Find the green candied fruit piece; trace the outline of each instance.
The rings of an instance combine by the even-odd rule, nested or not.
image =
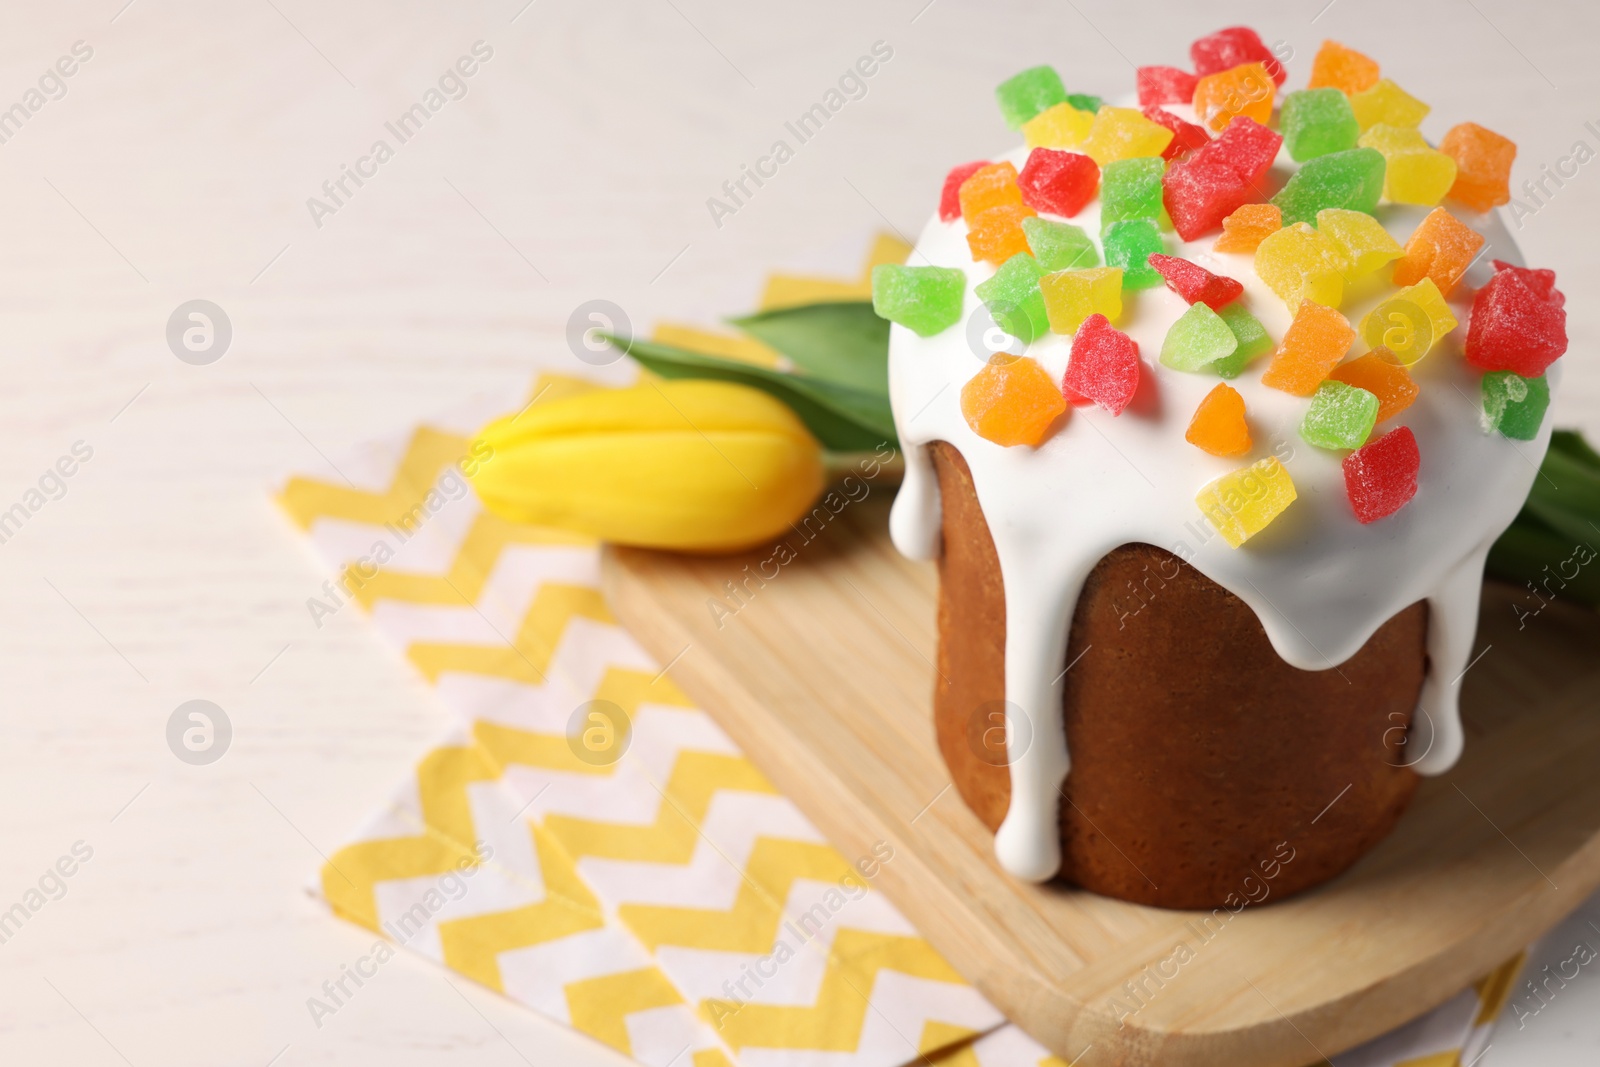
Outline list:
[[[1219,314],[1203,303],[1195,303],[1175,321],[1164,339],[1159,357],[1161,364],[1176,370],[1191,372],[1212,369],[1216,362],[1232,356],[1237,350],[1238,342],[1228,325]]]
[[[1302,222],[1314,225],[1318,211],[1329,208],[1349,209],[1373,214],[1383,189],[1386,163],[1383,155],[1374,148],[1355,148],[1315,157],[1301,166],[1270,202],[1281,209],[1284,228]]]
[[[1208,369],[1225,379],[1235,378],[1252,362],[1261,356],[1272,352],[1276,346],[1262,324],[1237,301],[1224,306],[1218,313],[1234,335],[1238,345],[1233,354],[1215,361]]]
[[[1103,99],[1097,95],[1073,93],[1067,94],[1066,102],[1077,110],[1092,113],[1097,113],[1103,105]]]
[[[1510,371],[1497,371],[1484,374],[1481,385],[1485,428],[1497,430],[1505,437],[1517,440],[1532,440],[1537,437],[1550,401],[1549,386],[1546,377],[1524,378]]]
[[[1019,252],[1006,261],[991,278],[975,287],[976,295],[983,301],[995,323],[1003,330],[1027,344],[1048,330],[1048,318],[1039,279],[1045,272],[1032,255]]]
[[[961,269],[930,266],[914,267],[886,264],[874,267],[872,274],[873,308],[879,316],[904,326],[925,337],[932,336],[953,325],[961,319],[964,304],[965,274]]]
[[[1028,244],[1036,260],[1045,273],[1051,273],[1065,270],[1093,268],[1101,265],[1099,253],[1093,241],[1080,226],[1038,217],[1030,217],[1022,220],[1021,225]]]
[[[1103,169],[1101,178],[1102,230],[1111,223],[1131,219],[1159,220],[1163,207],[1162,177],[1167,163],[1159,157],[1136,157],[1108,163]]]
[[[1283,100],[1280,115],[1280,131],[1292,159],[1299,162],[1357,147],[1361,131],[1348,98],[1343,91],[1335,88],[1321,88],[1291,92]]]
[[[1123,272],[1123,288],[1128,289],[1143,289],[1165,284],[1163,276],[1148,263],[1148,255],[1163,253],[1164,245],[1156,222],[1148,219],[1134,219],[1114,222],[1104,229],[1102,238],[1107,266],[1120,268]]]
[[[1017,129],[1043,111],[1055,105],[1068,101],[1068,96],[1057,72],[1047,64],[1024,70],[1003,82],[995,90],[998,103],[1004,119],[1010,128]]]
[[[1377,396],[1366,390],[1337,381],[1326,380],[1319,385],[1300,428],[1300,436],[1311,445],[1328,449],[1355,449],[1364,444],[1372,432],[1380,405]]]

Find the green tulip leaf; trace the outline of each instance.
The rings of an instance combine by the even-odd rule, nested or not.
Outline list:
[[[875,313],[870,302],[854,301],[821,303],[783,308],[728,319],[733,325],[787,357],[795,366],[809,376],[886,397],[888,393],[887,367],[889,322]]]
[[[599,335],[649,370],[665,378],[692,378],[728,381],[765,391],[791,408],[827,451],[839,452],[870,451],[883,443],[898,444],[888,398],[823,379],[781,372],[754,364],[709,356],[668,345],[605,334]]]
[[[1552,434],[1551,444],[1521,512],[1493,546],[1487,561],[1486,573],[1521,587],[1541,585],[1562,562],[1571,559],[1577,548],[1600,544],[1600,455],[1577,432],[1558,430]],[[1600,565],[1583,566],[1575,577],[1563,574],[1560,595],[1594,607],[1600,606]]]

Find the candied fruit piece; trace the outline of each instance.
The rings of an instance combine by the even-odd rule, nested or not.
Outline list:
[[[1153,122],[1136,109],[1117,107],[1102,107],[1096,114],[1093,125],[1081,145],[1081,150],[1102,167],[1117,160],[1149,156],[1160,156],[1173,138],[1173,132],[1160,124]]]
[[[1034,448],[1043,441],[1055,420],[1066,410],[1066,402],[1058,385],[1037,361],[1025,356],[998,355],[963,386],[960,396],[961,413],[973,431],[984,439],[1002,446],[1026,445]]]
[[[975,286],[975,293],[988,309],[993,320],[1001,329],[1027,344],[1046,331],[1048,324],[1043,297],[1039,287],[1039,280],[1043,272],[1034,257],[1026,253],[1020,253],[1005,261],[991,278]]]
[[[1167,255],[1153,254],[1148,257],[1149,264],[1161,274],[1168,288],[1191,304],[1202,303],[1217,311],[1243,294],[1243,284],[1232,278],[1217,275],[1188,260]]]
[[[1158,220],[1162,210],[1162,179],[1166,163],[1158,157],[1139,157],[1112,162],[1104,168],[1101,198],[1101,229],[1113,222],[1138,218]]]
[[[1356,147],[1361,132],[1347,97],[1342,91],[1331,87],[1290,92],[1281,105],[1279,127],[1291,157],[1298,162]]]
[[[1318,386],[1300,428],[1300,435],[1308,444],[1327,449],[1358,449],[1371,434],[1379,408],[1379,398],[1364,389],[1336,380],[1323,380]]]
[[[1568,344],[1563,294],[1554,288],[1555,272],[1514,267],[1496,261],[1496,273],[1474,296],[1464,348],[1465,359],[1474,366],[1491,371],[1513,371],[1526,378],[1540,377],[1549,365],[1564,354]]]
[[[1202,489],[1195,499],[1198,507],[1231,547],[1237,548],[1264,529],[1296,499],[1296,491],[1290,476],[1277,457],[1269,456],[1248,466],[1221,476]]]
[[[1124,333],[1113,328],[1103,314],[1093,314],[1084,321],[1074,336],[1063,382],[1064,392],[1093,402],[1114,416],[1120,413],[1131,401],[1138,388],[1141,372],[1137,343]]]
[[[1336,245],[1344,261],[1343,272],[1347,280],[1352,282],[1375,272],[1401,256],[1405,250],[1372,215],[1353,210],[1332,208],[1319,211],[1316,220],[1316,229]]]
[[[1485,212],[1510,201],[1509,180],[1517,149],[1514,142],[1476,123],[1466,122],[1451,128],[1440,142],[1439,150],[1452,157],[1457,165],[1456,179],[1448,193],[1450,197],[1479,212]]]
[[[1278,134],[1246,117],[1236,118],[1218,138],[1202,146],[1183,159],[1171,163],[1163,180],[1163,201],[1174,228],[1185,241],[1193,240],[1217,228],[1228,215],[1245,203],[1266,198],[1259,183],[1272,164],[1282,140]]]
[[[1419,393],[1419,388],[1404,367],[1382,347],[1354,360],[1338,365],[1328,378],[1365,390],[1378,398],[1377,423],[1382,423],[1409,407]]]
[[[1168,161],[1177,159],[1203,146],[1210,141],[1210,134],[1202,127],[1186,121],[1159,107],[1154,105],[1142,107],[1141,112],[1146,118],[1173,131],[1173,139],[1161,154],[1161,158]]]
[[[1047,109],[1025,123],[1022,128],[1026,145],[1030,148],[1046,147],[1051,148],[1077,148],[1092,129],[1095,117],[1094,113],[1080,110],[1067,103],[1061,103]]]
[[[1417,127],[1432,108],[1411,96],[1389,79],[1380,78],[1370,88],[1350,95],[1351,106],[1362,132],[1379,123],[1402,127]]]
[[[1067,100],[1067,94],[1059,76],[1053,68],[1046,64],[1024,70],[1003,82],[995,90],[998,103],[1004,119],[1010,128],[1017,129],[1044,110]]]
[[[1314,221],[1318,211],[1328,208],[1342,208],[1361,211],[1371,214],[1375,211],[1383,189],[1385,158],[1374,148],[1355,148],[1312,158],[1301,166],[1271,201],[1282,209],[1285,225]]]
[[[1343,298],[1345,260],[1341,248],[1330,238],[1303,221],[1270,234],[1262,240],[1256,251],[1254,266],[1259,277],[1290,308],[1299,308],[1303,300],[1311,300],[1329,307],[1337,307]]]
[[[1417,128],[1395,127],[1380,123],[1369,128],[1360,138],[1360,146],[1375,148],[1383,154],[1386,162],[1384,186],[1384,195],[1390,202],[1426,206],[1436,205],[1454,184],[1457,168],[1452,157],[1431,147]]]
[[[1214,244],[1214,251],[1234,253],[1253,253],[1267,236],[1282,228],[1282,210],[1273,204],[1243,204],[1223,220],[1223,233]]]
[[[1446,334],[1458,324],[1433,280],[1425,277],[1421,282],[1402,289],[1376,306],[1361,320],[1360,329],[1363,340],[1373,349],[1385,348],[1395,361],[1405,367],[1416,363]]]
[[[1162,283],[1162,277],[1148,262],[1148,256],[1162,252],[1164,247],[1158,226],[1154,221],[1146,219],[1115,221],[1105,228],[1102,235],[1106,265],[1121,268],[1123,275],[1122,281],[1125,288],[1136,289],[1148,288]]]
[[[1016,254],[1029,252],[1026,237],[1020,226],[1021,220],[1036,215],[1032,208],[1020,204],[1010,204],[990,208],[980,213],[972,222],[967,239],[973,258],[999,265]]]
[[[1087,155],[1045,148],[1036,148],[1031,152],[1017,181],[1023,203],[1036,210],[1070,217],[1078,212],[1094,197],[1100,178],[1100,168]]]
[[[1205,370],[1217,361],[1233,355],[1238,347],[1237,340],[1225,321],[1206,304],[1195,303],[1175,321],[1165,336],[1159,358],[1162,364],[1176,370],[1194,372]]]
[[[1344,458],[1342,467],[1348,497],[1359,523],[1369,524],[1397,512],[1414,497],[1417,491],[1420,465],[1420,454],[1414,434],[1408,427],[1399,427],[1366,444]]]
[[[962,217],[959,194],[962,184],[978,170],[990,164],[986,161],[979,161],[955,166],[948,172],[941,194],[939,213],[940,221],[949,222]]]
[[[1356,334],[1343,315],[1332,308],[1307,300],[1301,304],[1283,338],[1280,348],[1262,377],[1262,384],[1299,396],[1312,396],[1349,349]]]
[[[1067,102],[1078,110],[1094,114],[1098,112],[1104,103],[1102,98],[1094,94],[1068,93]]]
[[[982,166],[970,174],[958,187],[958,202],[961,215],[970,227],[981,212],[997,206],[1023,204],[1016,168],[1007,160]]]
[[[1484,237],[1457,219],[1445,208],[1435,208],[1421,222],[1406,243],[1404,256],[1396,263],[1392,280],[1398,285],[1411,285],[1426,277],[1434,281],[1442,294],[1447,297],[1484,245]]]
[[[1363,54],[1331,40],[1325,40],[1314,58],[1308,88],[1335,88],[1351,95],[1370,89],[1380,78],[1379,64]]]
[[[925,337],[937,334],[960,320],[963,310],[966,275],[960,269],[930,266],[913,267],[882,263],[872,269],[873,308],[879,316],[906,327]]]
[[[1061,271],[1044,275],[1039,283],[1044,297],[1049,324],[1052,332],[1071,336],[1090,315],[1099,314],[1112,321],[1120,317],[1122,309],[1122,271],[1115,267],[1096,267],[1087,269]]]
[[[1190,54],[1197,75],[1203,76],[1228,70],[1249,63],[1260,63],[1276,85],[1281,85],[1287,77],[1286,70],[1254,30],[1240,25],[1223,29],[1194,41],[1190,47]]]
[[[1261,356],[1272,352],[1274,345],[1272,339],[1260,322],[1241,304],[1236,302],[1223,307],[1218,313],[1234,335],[1238,345],[1233,354],[1213,362],[1207,369],[1225,379],[1235,378],[1252,362]]]
[[[1550,400],[1548,381],[1542,376],[1525,378],[1511,371],[1491,371],[1484,375],[1481,384],[1484,424],[1486,430],[1496,430],[1509,439],[1533,441],[1537,436]]]
[[[1198,77],[1186,71],[1168,66],[1145,66],[1137,68],[1136,77],[1138,100],[1141,107],[1174,103],[1187,105],[1191,103]]]
[[[1214,131],[1221,131],[1237,116],[1243,115],[1265,126],[1271,119],[1275,89],[1273,80],[1262,63],[1248,63],[1201,77],[1194,93],[1193,107],[1202,124]]]
[[[1251,449],[1252,441],[1248,426],[1244,401],[1237,391],[1225,383],[1219,383],[1202,400],[1197,408],[1185,433],[1185,440],[1212,455],[1223,457],[1243,455]]]
[[[1024,219],[1021,224],[1031,252],[1043,270],[1049,272],[1100,266],[1099,252],[1091,239],[1081,227],[1068,223],[1034,217]]]

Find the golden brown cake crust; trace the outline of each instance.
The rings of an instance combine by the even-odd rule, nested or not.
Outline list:
[[[1061,806],[1062,877],[1105,895],[1166,908],[1213,908],[1248,899],[1275,899],[1315,886],[1346,869],[1391,830],[1417,786],[1417,775],[1404,764],[1404,739],[1426,670],[1427,605],[1415,603],[1386,622],[1354,657],[1331,670],[1304,672],[1281,661],[1251,607],[1174,556],[1149,544],[1129,544],[1108,553],[1090,574],[1077,604],[1069,637],[1063,711],[1072,765]],[[943,512],[935,721],[938,743],[960,795],[991,831],[999,826],[1010,803],[1003,735],[1005,617],[998,559],[965,461],[951,445],[932,444]]]

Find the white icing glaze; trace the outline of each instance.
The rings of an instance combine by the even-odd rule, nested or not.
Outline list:
[[[1422,389],[1414,405],[1378,429],[1408,425],[1422,453],[1418,494],[1401,512],[1368,526],[1358,524],[1348,502],[1340,464],[1345,453],[1315,449],[1297,436],[1308,401],[1260,385],[1265,355],[1231,383],[1244,397],[1256,446],[1248,456],[1216,459],[1183,440],[1188,419],[1218,378],[1166,369],[1156,360],[1166,331],[1188,305],[1165,287],[1126,292],[1118,327],[1139,343],[1144,380],[1136,401],[1117,418],[1094,406],[1075,407],[1039,449],[998,446],[975,435],[960,413],[959,393],[991,349],[969,342],[969,319],[987,315],[972,289],[995,272],[969,255],[964,222],[928,222],[909,263],[959,267],[968,280],[963,322],[926,339],[897,324],[890,331],[890,391],[907,468],[889,523],[900,552],[918,560],[935,557],[940,543],[939,493],[925,446],[937,440],[955,445],[966,460],[998,554],[1006,602],[1005,690],[1010,751],[1011,805],[996,838],[996,858],[1015,877],[1043,882],[1060,867],[1057,811],[1069,760],[1060,710],[1069,627],[1083,581],[1105,553],[1125,543],[1146,542],[1174,552],[1253,608],[1280,657],[1300,670],[1332,670],[1356,653],[1383,622],[1420,599],[1430,603],[1427,676],[1406,757],[1421,774],[1441,774],[1457,760],[1463,744],[1457,697],[1472,650],[1483,565],[1489,547],[1520,510],[1548,444],[1549,419],[1533,442],[1514,442],[1482,430],[1478,373],[1460,358],[1472,293],[1491,275],[1490,259],[1522,262],[1499,214],[1475,215],[1452,203],[1451,211],[1485,235],[1489,244],[1450,300],[1460,325],[1410,370]],[[1293,477],[1299,498],[1273,524],[1233,550],[1203,519],[1193,497],[1211,479],[1271,454],[1276,454]],[[1252,255],[1213,254],[1214,233],[1189,243],[1168,232],[1166,251],[1243,282],[1245,304],[1277,342],[1291,321],[1291,312],[1255,275]],[[1348,287],[1341,310],[1353,324],[1394,289],[1387,269]],[[1048,333],[1026,349],[1058,381],[1066,366],[1071,338]],[[1384,204],[1378,217],[1402,245],[1429,209]],[[1099,202],[1068,220],[1098,239]],[[1268,183],[1279,187],[1296,166],[1281,152]],[[1019,148],[1005,157],[1021,169],[1028,151]],[[1552,386],[1558,385],[1560,362],[1548,371]]]

